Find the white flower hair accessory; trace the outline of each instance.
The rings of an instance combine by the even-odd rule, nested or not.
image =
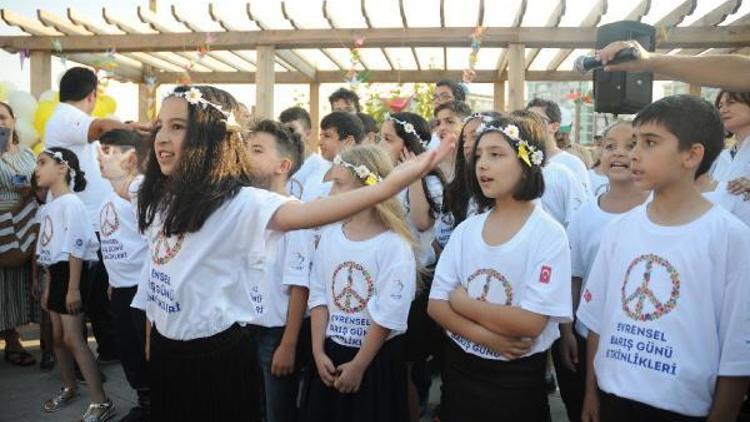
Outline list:
[[[417,132],[413,124],[409,122],[402,120],[397,119],[389,113],[385,113],[385,120],[390,121],[399,124],[403,128],[405,132],[414,136],[422,145],[425,149],[427,147],[429,140],[425,140],[420,137]]]
[[[516,125],[510,124],[504,127],[500,127],[489,122],[483,122],[479,126],[476,131],[477,138],[488,132],[498,132],[504,134],[509,140],[511,144],[517,151],[517,156],[526,164],[530,167],[534,166],[541,166],[544,161],[544,152],[520,138],[520,131]]]
[[[74,169],[72,169],[68,161],[64,159],[63,154],[59,151],[53,151],[49,149],[45,149],[43,152],[51,157],[57,162],[64,165],[68,170],[69,175],[71,180],[71,184],[74,183],[74,180],[77,173]]]
[[[224,122],[228,131],[241,131],[241,127],[237,121],[234,113],[225,111],[221,105],[212,102],[204,98],[202,93],[197,87],[192,87],[188,90],[178,92],[174,91],[166,96],[168,97],[177,97],[185,99],[190,104],[202,107],[205,111],[209,106],[220,112],[224,117]]]
[[[464,118],[463,122],[464,124],[474,119],[480,119],[482,123],[487,123],[487,124],[493,121],[493,117],[482,112],[476,112]]]
[[[345,161],[343,159],[339,154],[334,157],[333,164],[345,167],[351,170],[357,178],[359,178],[365,185],[370,186],[374,185],[382,181],[382,177],[365,166],[363,165],[355,166],[355,165]]]

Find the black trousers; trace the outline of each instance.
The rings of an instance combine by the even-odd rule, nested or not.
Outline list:
[[[109,300],[107,294],[109,279],[104,265],[102,260],[101,249],[96,252],[99,258],[99,262],[87,262],[83,265],[89,265],[89,271],[84,283],[82,283],[81,293],[85,298],[86,307],[85,311],[87,316],[91,322],[94,336],[97,343],[97,355],[106,359],[114,359],[118,358],[117,347]],[[99,232],[96,237],[99,238]]]
[[[137,286],[122,288],[112,288],[111,308],[119,355],[128,383],[134,390],[138,391],[148,388],[148,379],[147,364],[145,358],[145,315],[143,311],[129,307],[136,292]]]
[[[627,422],[638,421],[661,422],[702,422],[707,419],[704,417],[695,417],[683,415],[673,412],[653,407],[646,404],[620,397],[600,390],[600,420],[603,422]]]
[[[575,335],[578,347],[578,362],[576,366],[576,371],[571,371],[568,367],[564,365],[560,356],[560,338],[553,343],[552,350],[553,361],[562,400],[566,408],[568,418],[570,422],[577,422],[581,421],[582,406],[585,393],[586,365],[586,339],[582,337],[576,331]]]

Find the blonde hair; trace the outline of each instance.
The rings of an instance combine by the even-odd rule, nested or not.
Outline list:
[[[393,169],[392,161],[388,154],[382,147],[375,145],[359,145],[342,150],[339,154],[343,160],[355,166],[363,165],[382,178],[385,178]],[[393,197],[374,206],[375,211],[378,219],[385,227],[394,232],[406,240],[413,248],[415,244],[411,231],[406,221],[405,212],[400,202],[397,197]],[[362,180],[355,175],[355,179],[363,186],[365,186],[364,180]]]

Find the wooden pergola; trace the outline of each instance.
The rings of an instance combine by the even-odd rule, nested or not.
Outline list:
[[[495,109],[522,107],[525,81],[589,80],[592,75],[583,75],[571,70],[572,58],[594,48],[597,25],[616,20],[646,21],[668,35],[658,45],[659,50],[677,54],[748,53],[750,45],[750,13],[737,17],[743,0],[682,0],[655,21],[644,20],[653,8],[654,0],[617,0],[618,10],[628,9],[616,17],[609,13],[616,0],[591,0],[586,15],[567,19],[566,11],[578,0],[553,0],[553,10],[538,10],[537,0],[465,0],[466,5],[477,4],[470,25],[451,26],[445,0],[379,0],[377,6],[390,3],[398,12],[400,22],[393,27],[380,27],[371,14],[372,0],[334,0],[308,1],[305,14],[291,12],[288,0],[276,0],[283,25],[268,25],[255,10],[261,0],[255,0],[235,8],[231,22],[214,3],[205,10],[216,30],[204,28],[187,18],[177,6],[171,6],[168,14],[158,14],[153,0],[150,7],[137,7],[138,22],[130,22],[104,7],[100,19],[94,20],[69,7],[64,17],[39,9],[34,19],[2,8],[0,16],[5,23],[22,31],[24,35],[0,36],[0,48],[10,52],[29,52],[32,94],[37,96],[51,87],[51,57],[64,55],[69,60],[96,67],[105,59],[117,63],[113,71],[116,76],[139,84],[139,117],[145,121],[147,104],[154,102],[153,84],[174,83],[188,72],[192,83],[247,83],[256,85],[256,113],[261,116],[272,116],[274,84],[308,84],[310,91],[310,112],[314,122],[319,119],[319,88],[321,83],[344,82],[344,74],[350,67],[346,57],[354,39],[365,39],[358,70],[368,70],[368,82],[433,82],[444,78],[461,79],[462,70],[448,67],[451,50],[468,50],[469,36],[477,25],[487,27],[481,42],[480,61],[474,82],[494,84]],[[429,27],[415,27],[411,24],[414,12],[435,14],[437,24]],[[358,15],[347,14],[343,20],[334,15],[344,5],[355,8]],[[439,63],[426,63],[425,51],[430,51]],[[497,25],[498,11],[503,11],[504,26]],[[322,23],[309,25],[312,14]],[[547,64],[535,64],[541,56],[546,56]],[[689,24],[683,22],[695,13],[700,13]],[[546,22],[538,23],[538,15],[547,15]],[[196,45],[208,47],[198,55]],[[691,92],[699,91],[700,87],[691,87]],[[422,8],[427,3],[435,7]],[[731,23],[724,23],[732,15]]]

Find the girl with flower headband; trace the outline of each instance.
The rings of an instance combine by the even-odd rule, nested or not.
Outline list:
[[[87,384],[92,401],[82,420],[91,422],[110,419],[115,413],[114,404],[106,397],[93,354],[86,343],[81,329],[83,304],[79,286],[86,273],[85,260],[96,260],[96,238],[92,226],[86,218],[87,212],[83,202],[72,191],[79,192],[85,189],[87,183],[77,157],[72,151],[64,148],[48,148],[38,156],[35,176],[38,188],[48,188],[53,200],[43,207],[38,217],[41,223],[36,248],[37,262],[45,268],[46,285],[41,304],[49,312],[53,330],[54,352],[64,385],[58,394],[44,403],[43,408],[46,412],[56,412],[78,397],[78,386],[74,371],[73,359],[77,363]]]
[[[434,152],[426,153],[404,164],[374,185],[304,204],[255,187],[241,129],[233,124],[231,118],[237,106],[236,100],[223,90],[205,86],[180,86],[162,102],[153,137],[153,145],[138,198],[139,227],[149,238],[149,256],[144,270],[145,288],[137,293],[146,297],[146,313],[149,321],[152,416],[153,420],[247,420],[257,412],[255,386],[251,382],[253,369],[248,358],[251,349],[246,326],[257,318],[249,294],[254,280],[263,276],[268,260],[267,251],[274,247],[266,241],[266,230],[283,231],[320,226],[344,219],[391,197],[433,168],[437,162],[454,148],[448,141]]]
[[[401,205],[396,197],[359,212],[341,224],[330,225],[324,229],[313,260],[308,305],[311,310],[312,339],[314,362],[307,372],[308,376],[302,402],[302,420],[319,421],[402,421],[409,420],[404,340],[410,306],[416,290],[416,263],[412,247],[412,238]],[[380,183],[392,170],[390,159],[381,147],[374,146],[357,146],[345,150],[335,157],[330,176],[333,182],[332,197],[360,190],[369,185]]]
[[[514,117],[502,117],[480,123],[470,168],[472,192],[479,207],[489,208],[488,212],[468,218],[456,228],[441,255],[430,294],[428,312],[446,331],[448,337],[443,358],[443,388],[439,419],[446,422],[473,420],[510,420],[543,421],[550,418],[544,381],[547,350],[559,335],[557,323],[571,321],[570,252],[565,230],[534,201],[545,191],[542,167],[545,159],[543,151],[544,140],[534,128],[535,121]]]

